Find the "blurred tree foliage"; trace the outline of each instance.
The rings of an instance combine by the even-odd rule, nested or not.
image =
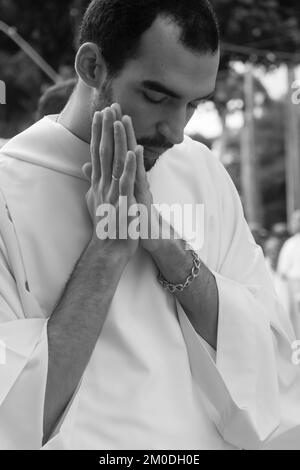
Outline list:
[[[270,227],[277,222],[286,220],[286,193],[285,170],[285,138],[283,120],[286,111],[284,101],[276,102],[269,100],[264,109],[264,113],[261,118],[256,120],[256,126],[255,130],[256,136],[256,151],[260,168],[260,177],[262,193],[262,197],[265,209],[265,223],[266,227]]]
[[[285,170],[285,131],[283,121],[286,112],[284,100],[274,101],[269,99],[266,94],[266,98],[259,114],[255,119],[255,150],[257,157],[259,167],[259,171],[257,177],[259,178],[265,215],[265,227],[269,229],[277,222],[281,222],[286,220],[286,193]],[[227,140],[226,145],[228,153],[231,157],[230,161],[227,166],[228,170],[236,184],[238,190],[241,192],[240,176],[241,164],[240,153],[241,135],[241,131],[227,131]]]
[[[221,27],[222,39],[225,44],[230,44],[246,48],[253,48],[258,50],[251,53],[251,61],[271,65],[276,64],[289,59],[286,55],[281,56],[278,52],[290,54],[295,53],[299,53],[300,47],[300,5],[299,0],[211,0],[217,12]],[[249,50],[234,52],[228,50],[223,54],[222,67],[227,67],[229,60],[240,60],[245,61],[249,59]]]
[[[50,0],[46,1],[40,0],[22,0],[21,2],[16,0],[0,0],[0,19],[9,25],[17,28],[19,34],[34,47],[53,68],[57,70],[60,64],[65,63],[72,63],[74,51],[73,50],[73,36],[74,32],[72,22],[71,9],[72,11],[73,0],[64,0],[64,2]],[[18,47],[7,37],[1,34],[1,49],[8,51],[12,54],[18,51]]]
[[[15,0],[0,0],[0,20],[12,27],[16,28],[19,34],[56,70],[65,65],[73,65],[74,47],[73,41],[74,33],[74,23],[72,19],[72,10],[73,0],[58,1],[26,0],[19,1]],[[0,106],[1,137],[10,137],[25,128],[33,122],[38,100],[44,85],[51,83],[44,74],[14,43],[9,37],[0,31],[0,79],[6,83],[7,93],[7,106]]]

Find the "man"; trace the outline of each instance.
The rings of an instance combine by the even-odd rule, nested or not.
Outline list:
[[[11,141],[3,150],[0,169],[1,199],[1,336],[6,345],[6,365],[1,369],[0,392],[0,440],[2,448],[37,448],[56,449],[219,449],[299,447],[299,370],[293,365],[291,343],[294,339],[290,326],[280,322],[281,313],[261,252],[250,235],[235,188],[222,166],[204,146],[184,137],[184,129],[198,104],[214,92],[219,60],[218,26],[207,0],[93,0],[85,14],[75,65],[79,83],[61,115],[47,117]],[[153,204],[204,204],[204,243],[187,250],[185,240],[175,236],[180,227],[161,217]],[[161,237],[122,237],[136,220],[132,212],[122,213],[125,200],[131,209],[137,204],[147,209],[146,221],[151,234],[161,230]],[[123,216],[113,236],[105,238],[99,228],[101,208],[106,204]]]
[[[286,303],[297,337],[300,338],[300,262],[300,211],[295,211],[291,221],[291,232],[293,235],[290,239],[285,242],[280,253],[278,264],[278,273],[282,280],[285,284],[287,293],[288,300]]]

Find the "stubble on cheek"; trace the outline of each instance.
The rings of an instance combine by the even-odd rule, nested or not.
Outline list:
[[[101,92],[97,92],[92,96],[91,111],[91,117],[93,118],[94,114],[98,111],[102,111],[103,109],[112,105],[114,101],[113,100],[113,94],[112,79],[107,79],[103,85],[100,91]]]

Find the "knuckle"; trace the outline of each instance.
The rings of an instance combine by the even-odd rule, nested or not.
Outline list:
[[[95,192],[96,188],[97,190],[98,180],[94,172],[93,173],[91,179],[91,186],[94,192]]]
[[[101,179],[99,185],[99,194],[103,197],[104,197],[105,191],[105,187],[103,179]]]
[[[121,162],[119,161],[118,161],[114,163],[113,170],[113,174],[116,175],[116,176],[121,174],[123,170],[123,166]]]
[[[100,185],[98,192],[98,199],[103,202],[104,202],[106,198],[105,196],[105,192],[104,187],[101,187]]]

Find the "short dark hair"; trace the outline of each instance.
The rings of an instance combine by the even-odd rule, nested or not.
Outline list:
[[[115,75],[122,69],[128,60],[136,55],[142,34],[149,29],[158,16],[164,16],[174,21],[181,29],[182,33],[180,39],[183,45],[197,52],[206,53],[217,53],[220,37],[218,23],[213,9],[208,0],[93,0],[89,5],[84,15],[79,34],[79,46],[88,41],[96,43],[100,48],[110,74]]]

